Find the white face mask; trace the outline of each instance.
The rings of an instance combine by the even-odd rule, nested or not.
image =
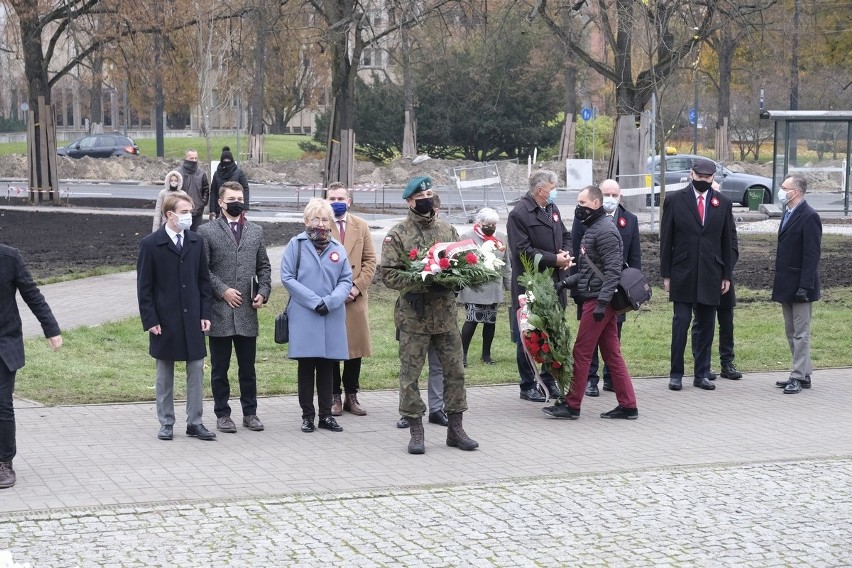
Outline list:
[[[603,207],[605,211],[609,214],[614,212],[618,206],[619,200],[618,198],[609,196],[604,196],[603,201]]]
[[[789,202],[790,198],[788,196],[788,192],[782,189],[779,189],[777,195],[779,200],[785,205]]]
[[[176,218],[175,225],[181,230],[190,230],[192,223],[192,214],[190,213],[183,214],[177,215],[177,220]]]

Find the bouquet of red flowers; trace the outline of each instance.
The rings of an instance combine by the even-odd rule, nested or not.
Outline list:
[[[412,249],[404,260],[405,268],[404,273],[414,281],[419,281],[428,284],[436,284],[455,290],[471,286],[477,286],[489,281],[502,278],[502,274],[496,270],[503,262],[493,257],[493,253],[480,249],[471,238],[462,241],[436,243],[426,250]]]

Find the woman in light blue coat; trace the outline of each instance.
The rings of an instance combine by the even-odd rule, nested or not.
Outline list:
[[[281,263],[281,279],[290,296],[288,310],[290,335],[288,357],[298,362],[298,395],[302,413],[302,432],[314,432],[315,409],[313,403],[314,385],[316,385],[319,414],[318,427],[337,432],[343,431],[331,414],[332,396],[332,369],[339,361],[349,359],[345,319],[345,303],[352,285],[352,272],[343,245],[331,237],[331,225],[335,214],[325,199],[316,198],[309,200],[304,213],[305,231],[294,237],[285,249]]]

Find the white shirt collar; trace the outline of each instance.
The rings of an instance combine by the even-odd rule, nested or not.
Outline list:
[[[179,233],[181,235],[182,241],[186,239],[185,238],[184,231],[176,232],[171,229],[167,223],[166,225],[164,225],[166,231],[172,241],[172,242],[176,242],[176,237]]]

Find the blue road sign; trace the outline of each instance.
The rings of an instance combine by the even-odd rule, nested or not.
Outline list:
[[[688,114],[689,123],[693,125],[696,124],[697,117],[697,113],[695,108],[690,108]]]
[[[581,116],[584,121],[587,121],[591,119],[592,115],[592,110],[586,107],[584,107],[581,112]]]

